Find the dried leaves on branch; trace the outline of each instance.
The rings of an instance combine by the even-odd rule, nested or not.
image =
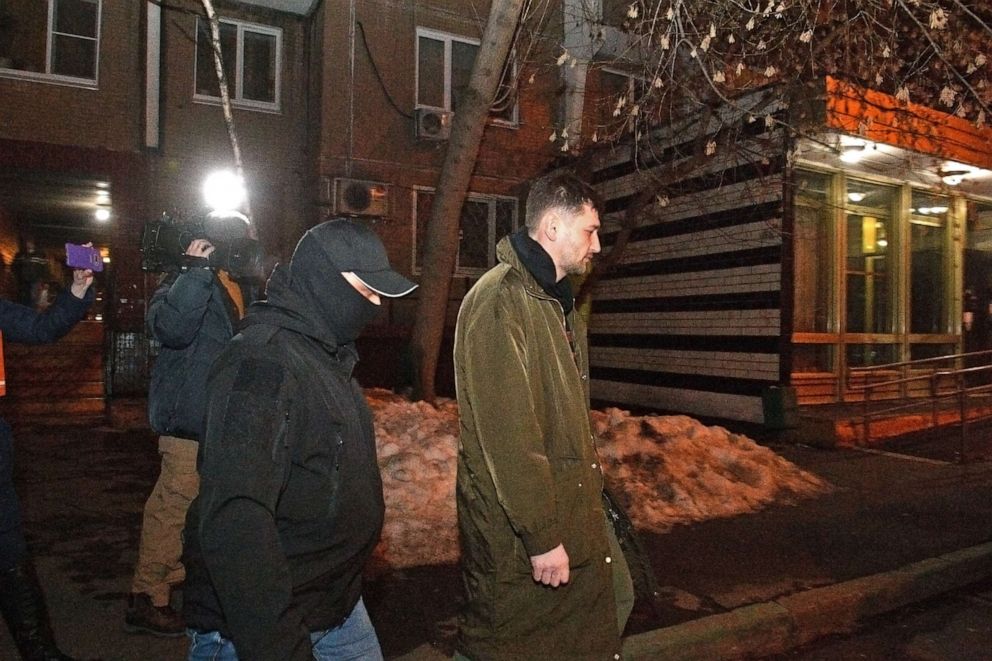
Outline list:
[[[614,100],[614,121],[597,128],[599,140],[641,131],[699,104],[710,105],[747,90],[771,84],[802,85],[829,75],[948,112],[984,125],[988,119],[992,95],[989,83],[988,45],[992,39],[992,4],[984,1],[925,2],[921,0],[640,0],[632,2],[604,2],[603,16],[588,16],[591,25],[602,26],[592,37],[606,43],[610,29],[623,35],[622,47],[615,52],[597,56],[595,66],[618,68],[630,74],[638,83]],[[572,55],[566,51],[558,57],[559,66],[569,66]]]

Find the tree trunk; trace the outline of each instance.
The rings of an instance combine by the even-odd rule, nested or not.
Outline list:
[[[218,83],[223,115],[231,146],[236,172],[243,182],[245,181],[242,157],[239,143],[235,127],[233,112],[230,100],[228,80],[224,71],[220,35],[220,22],[211,0],[201,0],[210,28],[213,57]],[[252,221],[249,227],[249,235],[253,238],[257,238],[251,211],[250,198],[246,188],[246,194],[244,205],[247,217]]]
[[[451,134],[434,199],[430,219],[425,231],[425,245],[417,312],[411,340],[411,355],[414,371],[413,393],[415,398],[430,401],[435,399],[435,381],[439,355],[444,333],[449,293],[458,250],[460,215],[475,165],[490,107],[495,96],[505,62],[519,21],[524,0],[493,0],[481,44],[474,63],[470,79],[454,117]]]

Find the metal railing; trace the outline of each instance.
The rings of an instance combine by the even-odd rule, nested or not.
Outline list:
[[[931,428],[941,426],[941,412],[956,409],[954,416],[947,416],[949,422],[957,422],[960,428],[959,461],[966,459],[967,423],[992,417],[992,405],[972,410],[968,403],[976,396],[992,394],[992,350],[986,350],[855,369],[849,371],[846,385],[848,393],[862,392],[861,441],[866,444],[871,438],[871,423],[903,413],[929,409]],[[882,380],[881,375],[894,373],[901,374],[899,378]],[[852,375],[865,382],[857,385],[851,383]],[[886,399],[874,399],[879,392],[886,394]],[[976,362],[988,363],[969,367],[964,365]],[[944,369],[938,368],[942,362],[949,366]],[[946,406],[946,402],[952,402],[952,406]],[[912,374],[915,370],[923,373]]]

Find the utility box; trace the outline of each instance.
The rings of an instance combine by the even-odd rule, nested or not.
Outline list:
[[[764,425],[770,429],[789,429],[798,427],[799,422],[797,397],[795,388],[790,386],[772,386],[762,390],[762,398]]]

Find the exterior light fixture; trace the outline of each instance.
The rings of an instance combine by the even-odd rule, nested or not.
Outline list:
[[[944,171],[941,171],[941,178],[944,183],[950,186],[956,186],[962,183],[966,175],[970,174],[971,170],[948,170]]]
[[[861,202],[866,197],[866,193],[862,192],[850,192],[846,195],[851,202],[857,203]]]
[[[866,152],[866,145],[863,143],[854,144],[842,145],[840,148],[840,160],[846,163],[856,163],[860,161]]]
[[[203,194],[207,205],[211,210],[223,212],[236,210],[242,205],[246,198],[246,192],[243,179],[227,169],[210,174],[205,180],[203,186]]]
[[[109,208],[101,207],[96,209],[94,216],[97,221],[104,222],[109,220],[111,215]]]

